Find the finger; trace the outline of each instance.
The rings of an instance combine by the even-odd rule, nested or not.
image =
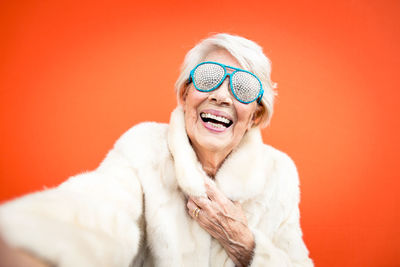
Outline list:
[[[214,184],[208,179],[206,179],[205,182],[206,193],[208,197],[212,200],[218,201],[218,190]]]
[[[230,201],[218,188],[215,184],[214,182],[205,180],[207,181],[205,181],[206,192],[207,196],[212,200],[222,204],[227,203],[225,202]]]
[[[206,212],[210,211],[211,207],[211,202],[208,198],[204,197],[189,197],[189,201],[190,200],[196,204],[199,207],[203,210],[208,211]]]
[[[188,212],[191,217],[194,217],[195,214],[194,213],[197,208],[199,208],[190,198],[187,203]]]
[[[187,204],[189,211],[188,211],[191,217],[198,222],[200,226],[204,229],[212,236],[217,239],[219,239],[225,236],[226,232],[223,227],[220,223],[215,217],[215,212],[210,215],[206,212],[198,207],[192,199],[189,199]]]
[[[191,198],[196,205],[201,209],[201,218],[204,223],[210,225],[212,220],[215,223],[219,221],[219,217],[218,214],[220,213],[220,209],[219,205],[215,202],[213,202],[206,198]]]

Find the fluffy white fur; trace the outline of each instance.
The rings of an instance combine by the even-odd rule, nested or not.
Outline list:
[[[0,206],[0,233],[10,245],[23,248],[61,267],[94,266],[235,266],[222,247],[187,214],[186,207],[187,195],[205,195],[204,179],[209,179],[202,169],[186,135],[182,109],[178,107],[171,115],[170,125],[155,123],[142,123],[132,128],[121,137],[97,169],[71,178],[56,188],[28,195]],[[313,266],[303,241],[299,221],[299,193],[297,172],[295,166],[289,157],[269,146],[263,144],[258,127],[246,133],[238,148],[229,155],[215,177],[215,184],[232,200],[241,202],[248,219],[249,225],[255,237],[256,246],[251,266]]]

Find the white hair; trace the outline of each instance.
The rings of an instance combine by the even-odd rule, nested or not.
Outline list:
[[[187,53],[181,68],[180,74],[175,84],[175,89],[179,104],[181,95],[186,88],[191,70],[198,64],[202,62],[210,52],[220,49],[224,49],[227,51],[238,61],[242,68],[255,74],[260,80],[264,89],[264,93],[260,103],[262,107],[260,118],[257,124],[265,128],[269,124],[273,111],[276,84],[271,81],[271,62],[264,54],[261,47],[259,45],[252,41],[242,37],[225,33],[219,33],[202,40]]]

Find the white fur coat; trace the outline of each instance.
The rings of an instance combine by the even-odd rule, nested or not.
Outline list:
[[[235,266],[222,247],[187,214],[186,207],[187,195],[205,195],[204,179],[209,179],[202,169],[186,135],[182,108],[177,108],[172,114],[170,124],[142,123],[132,128],[121,137],[96,170],[72,177],[56,188],[31,194],[7,203],[0,207],[0,233],[10,245],[20,247],[60,267],[184,266]],[[230,199],[241,203],[255,238],[255,249],[251,266],[313,266],[303,241],[299,220],[299,198],[298,177],[295,165],[287,155],[263,143],[259,129],[255,128],[247,133],[239,145],[224,162],[215,178],[216,185]]]

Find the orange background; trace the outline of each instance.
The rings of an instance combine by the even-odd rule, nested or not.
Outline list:
[[[400,84],[398,75],[400,62],[400,2],[371,0],[309,1],[183,1],[174,0],[166,2],[100,1],[87,2],[57,1],[3,1],[0,6],[0,201],[59,184],[71,175],[95,168],[122,133],[136,123],[143,121],[167,122],[171,111],[176,105],[173,86],[185,53],[199,40],[215,32],[228,32],[242,35],[259,43],[273,62],[273,80],[279,83],[279,91],[271,126],[263,131],[264,141],[288,153],[297,164],[301,179],[301,220],[305,241],[317,266],[400,266],[399,194],[398,153]]]

